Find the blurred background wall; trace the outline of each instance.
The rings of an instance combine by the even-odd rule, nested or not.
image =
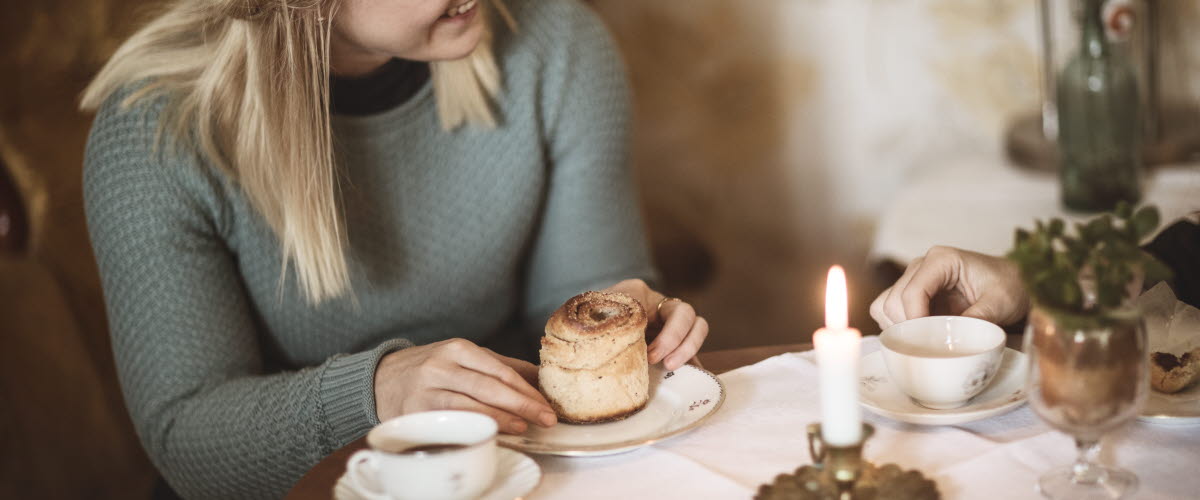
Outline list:
[[[713,332],[706,349],[806,341],[822,320],[824,272],[836,262],[849,270],[853,324],[869,333],[876,331],[866,307],[884,284],[868,257],[875,222],[905,181],[932,168],[983,162],[1004,165],[1003,133],[1013,116],[1037,109],[1038,77],[1035,0],[592,0],[592,4],[611,27],[628,64],[635,95],[634,161],[655,256],[669,292],[690,299],[711,321]],[[0,498],[145,498],[153,476],[133,436],[114,378],[98,279],[84,227],[79,167],[90,117],[76,111],[78,92],[134,25],[139,11],[154,0],[0,0],[0,157],[17,191],[0,191],[0,206],[20,201],[29,217],[22,249],[0,250],[0,330],[7,345],[0,352]],[[1171,94],[1195,103],[1200,95],[1200,1],[1163,1],[1166,85]]]
[[[695,301],[714,326],[708,348],[805,341],[823,320],[824,273],[833,262],[848,267],[853,323],[867,333],[879,331],[866,313],[870,302],[894,276],[867,258],[876,221],[905,181],[934,170],[981,164],[1007,169],[1003,134],[1015,116],[1037,111],[1040,99],[1036,0],[690,0],[686,1],[597,0],[593,3],[616,35],[630,68],[638,113],[633,155],[657,260],[674,292]],[[1200,98],[1200,1],[1161,1],[1165,94],[1195,104]],[[1075,43],[1073,34],[1060,28],[1060,47]],[[1066,17],[1067,0],[1055,2]]]

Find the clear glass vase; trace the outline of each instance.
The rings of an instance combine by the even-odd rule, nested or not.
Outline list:
[[[1073,437],[1076,443],[1078,456],[1073,464],[1051,470],[1039,478],[1038,489],[1044,496],[1054,499],[1106,499],[1125,498],[1137,489],[1137,477],[1132,472],[1099,464],[1095,459],[1102,435],[1133,420],[1144,404],[1148,391],[1148,362],[1146,334],[1140,315],[1132,309],[1093,315],[1077,315],[1036,307],[1031,311],[1025,337],[1025,352],[1030,357],[1028,383],[1030,405],[1038,416],[1052,427]]]

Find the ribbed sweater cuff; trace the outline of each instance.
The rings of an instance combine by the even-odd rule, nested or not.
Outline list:
[[[320,393],[323,417],[331,432],[331,439],[335,448],[343,446],[363,435],[378,423],[374,394],[374,376],[376,368],[381,358],[388,353],[412,346],[412,343],[404,339],[391,339],[368,351],[337,357],[331,360],[322,376],[320,384]]]

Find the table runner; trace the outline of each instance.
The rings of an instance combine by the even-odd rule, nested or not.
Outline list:
[[[595,458],[534,457],[543,469],[543,481],[529,499],[698,498],[728,499],[752,497],[759,486],[778,475],[809,463],[805,426],[819,420],[817,373],[813,352],[783,354],[719,376],[728,389],[725,404],[705,425],[681,437],[621,455]],[[876,435],[867,443],[866,457],[878,464],[893,462],[907,469],[915,468],[937,481],[944,498],[997,499],[1041,498],[1033,488],[1037,477],[1048,469],[1071,462],[1075,456],[1072,439],[1045,426],[1026,405],[1012,412],[973,423],[940,427],[918,426],[898,422],[863,411],[865,419],[876,427]],[[1175,499],[1200,497],[1200,426],[1174,427],[1137,422],[1107,436],[1100,461],[1133,470],[1140,478],[1137,499]],[[877,337],[864,338],[863,355],[879,350]]]

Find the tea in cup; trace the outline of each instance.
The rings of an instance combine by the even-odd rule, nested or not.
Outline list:
[[[477,498],[493,481],[496,469],[496,445],[497,423],[491,417],[478,413],[462,411],[431,411],[406,415],[383,422],[368,433],[367,442],[370,449],[357,451],[349,460],[346,473],[358,484],[376,483],[387,497],[399,500],[461,500]],[[374,476],[374,481],[364,480],[368,476]]]
[[[885,364],[893,382],[919,405],[934,409],[951,409],[963,406],[990,383],[1000,367],[1005,347],[1005,333],[998,325],[979,319],[957,316],[934,316],[913,319],[892,325],[879,334]]]

